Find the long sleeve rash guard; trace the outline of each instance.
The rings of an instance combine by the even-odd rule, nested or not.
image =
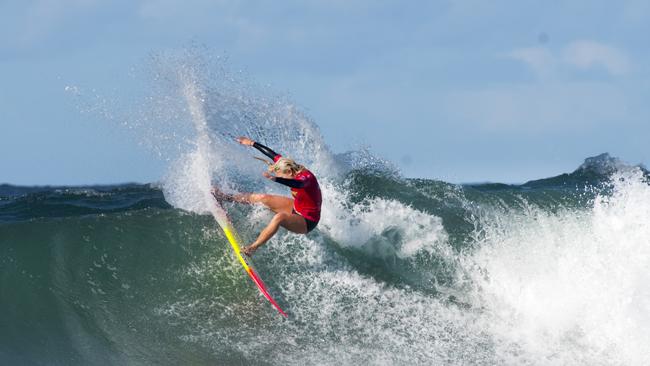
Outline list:
[[[305,169],[297,174],[294,179],[290,179],[274,177],[275,181],[291,188],[292,195],[294,199],[294,210],[307,219],[316,222],[320,221],[320,213],[322,202],[322,197],[319,185],[315,176],[309,170]],[[282,156],[271,149],[256,142],[252,145],[254,147],[276,163]]]

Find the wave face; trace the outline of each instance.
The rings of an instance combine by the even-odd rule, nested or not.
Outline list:
[[[272,292],[291,316],[286,322],[261,297],[233,257],[227,241],[211,217],[171,207],[158,187],[135,185],[106,187],[34,189],[4,186],[0,193],[0,246],[1,254],[0,360],[5,364],[420,364],[642,365],[650,362],[645,347],[650,341],[650,225],[650,188],[639,170],[613,176],[610,184],[589,190],[479,186],[456,186],[437,181],[401,179],[356,170],[346,174],[337,188],[330,187],[321,225],[314,233],[304,237],[281,232],[256,254],[255,264]],[[260,208],[231,205],[227,207],[244,238],[253,239],[271,215]]]
[[[107,365],[240,365],[431,365],[650,365],[646,344],[650,344],[650,200],[647,172],[640,168],[608,164],[615,169],[592,169],[606,158],[593,159],[573,173],[516,186],[497,184],[455,185],[433,180],[402,178],[395,167],[364,150],[335,156],[329,149],[314,122],[283,97],[275,96],[234,76],[210,58],[184,54],[153,57],[154,86],[136,120],[129,122],[129,128],[142,135],[142,142],[170,163],[160,184],[92,187],[0,187],[0,364]],[[290,319],[283,319],[261,296],[234,257],[225,236],[207,212],[209,186],[216,183],[228,191],[258,191],[287,194],[286,190],[259,177],[262,165],[250,158],[251,152],[233,142],[231,133],[250,136],[307,165],[319,178],[324,196],[322,219],[317,229],[305,237],[281,231],[253,258],[259,273]],[[244,240],[252,241],[272,216],[263,208],[229,204],[225,207]]]

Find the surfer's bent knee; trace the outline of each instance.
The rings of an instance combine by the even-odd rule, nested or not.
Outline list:
[[[247,200],[251,203],[260,203],[265,204],[268,200],[268,194],[260,193],[250,193],[246,195]]]
[[[282,212],[278,212],[280,213],[276,213],[272,220],[278,221],[276,222],[281,223],[285,221],[290,215],[286,213]]]

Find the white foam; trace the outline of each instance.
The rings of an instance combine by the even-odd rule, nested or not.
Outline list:
[[[516,356],[537,364],[605,364],[646,365],[650,363],[650,353],[646,351],[650,340],[650,254],[650,187],[642,181],[641,171],[615,176],[612,196],[599,195],[589,211],[566,209],[553,213],[533,208],[523,213],[516,213],[484,224],[483,239],[477,243],[478,251],[468,258],[466,265],[474,283],[476,305],[487,310],[483,322],[485,329],[493,333],[504,355]]]
[[[390,246],[396,248],[396,255],[402,258],[411,257],[422,251],[431,254],[435,253],[447,257],[451,251],[447,244],[448,236],[439,217],[418,210],[394,200],[379,198],[368,199],[358,203],[352,203],[349,196],[344,187],[338,186],[328,183],[321,184],[324,200],[320,229],[341,245],[354,248],[360,248],[371,241],[376,242],[389,228],[399,231],[399,239],[394,236],[390,238]]]

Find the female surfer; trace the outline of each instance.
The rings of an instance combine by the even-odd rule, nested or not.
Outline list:
[[[240,137],[236,139],[242,145],[254,147],[268,157],[274,162],[269,164],[268,171],[263,173],[264,177],[291,188],[292,198],[276,195],[257,193],[247,193],[232,195],[227,195],[215,188],[211,191],[215,198],[250,204],[262,203],[276,214],[269,223],[261,232],[256,240],[248,246],[242,249],[243,253],[250,256],[262,245],[270,239],[278,230],[280,226],[292,232],[300,234],[306,234],[313,230],[319,222],[322,199],[320,188],[317,180],[313,173],[291,159],[283,157],[267,147],[246,137]]]

